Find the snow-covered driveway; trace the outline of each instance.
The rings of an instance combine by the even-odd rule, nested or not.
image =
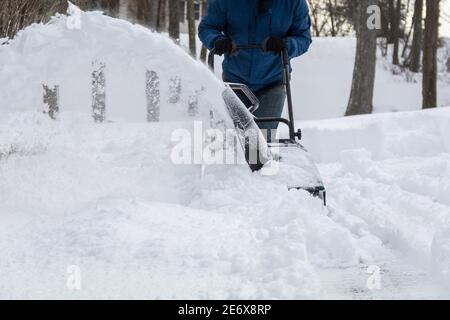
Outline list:
[[[111,123],[100,126],[88,123],[74,115],[68,115],[56,124],[37,114],[18,115],[0,129],[3,154],[12,144],[14,152],[0,161],[0,298],[342,298],[449,298],[450,216],[450,155],[445,141],[450,121],[449,108],[432,112],[385,115],[305,123],[305,141],[317,158],[328,189],[330,208],[325,210],[319,201],[300,191],[291,191],[242,167],[207,168],[203,175],[200,166],[176,166],[169,160],[171,124],[158,125]],[[69,266],[77,266],[81,272],[82,286],[81,291],[71,291],[67,286]],[[381,290],[369,290],[367,268],[374,265],[381,269]],[[353,136],[353,145],[341,145],[343,150],[336,154],[339,144],[349,143],[348,136]],[[380,139],[379,144],[370,143],[370,139]],[[406,136],[406,129],[407,125],[413,130]],[[422,138],[409,139],[414,134]],[[422,126],[413,123],[419,119]]]
[[[330,218],[347,229],[357,238],[369,237],[367,244],[374,255],[376,265],[381,268],[384,289],[379,292],[358,289],[354,292],[345,286],[346,293],[354,297],[416,298],[449,297],[450,286],[450,156],[449,152],[450,118],[449,107],[441,110],[378,115],[305,123],[305,130],[311,151],[321,163],[320,168],[329,192]],[[366,268],[362,268],[359,279],[354,270],[341,271],[347,285],[367,279]],[[439,282],[442,286],[439,291],[434,286]]]

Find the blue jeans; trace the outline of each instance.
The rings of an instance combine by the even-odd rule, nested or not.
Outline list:
[[[265,118],[269,117],[274,118],[278,118],[282,116],[282,114],[286,98],[286,93],[285,89],[283,85],[279,85],[266,89],[264,89],[259,92],[254,93],[260,102],[260,108],[253,113],[258,118]],[[258,123],[259,128],[261,129],[268,142],[272,141],[275,137],[276,131],[278,127],[279,123],[277,122],[266,122],[264,123]]]

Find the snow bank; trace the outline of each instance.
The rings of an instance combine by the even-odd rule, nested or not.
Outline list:
[[[165,37],[126,22],[106,17],[96,12],[81,13],[81,29],[67,29],[67,15],[56,16],[49,24],[32,26],[23,31],[9,45],[1,47],[0,108],[5,115],[0,126],[0,253],[0,296],[4,298],[22,297],[95,298],[127,297],[140,298],[286,298],[314,297],[321,289],[314,265],[353,266],[360,262],[362,253],[348,231],[329,219],[320,201],[301,191],[288,191],[286,186],[252,173],[246,166],[226,167],[203,171],[201,166],[177,166],[169,159],[173,146],[171,135],[176,128],[193,125],[184,116],[191,91],[203,88],[204,101],[200,111],[212,104],[219,110],[224,110],[221,94],[223,86],[204,66],[192,59]],[[151,124],[145,123],[144,73],[147,68],[160,73],[163,97],[168,97],[169,79],[178,75],[182,82],[182,99],[176,106],[163,99],[162,107],[169,121]],[[90,82],[91,62],[96,59],[104,61],[107,67],[107,118],[114,121],[96,125],[90,118]],[[60,85],[62,115],[57,122],[41,114],[42,82]],[[73,292],[67,288],[67,266],[79,266],[82,273],[82,290]]]
[[[362,232],[374,235],[384,243],[406,256],[409,263],[427,268],[450,289],[448,241],[450,222],[450,147],[448,142],[450,123],[450,108],[442,108],[434,110],[417,112],[405,112],[352,117],[341,119],[303,122],[305,143],[313,155],[321,163],[320,167],[330,196],[330,205],[333,209],[333,219],[339,221],[358,234]]]
[[[395,157],[431,157],[443,153],[450,153],[450,147],[449,138],[450,134],[450,108],[442,108],[436,110],[413,112],[406,112],[392,113],[387,115],[381,114],[343,118],[338,120],[332,119],[320,121],[319,125],[314,121],[299,122],[299,126],[303,129],[305,137],[304,143],[318,162],[340,162],[342,150],[363,149],[369,151],[374,158],[379,160]]]
[[[170,161],[171,144],[168,138],[178,123],[165,123],[161,125],[110,123],[99,126],[69,114],[58,122],[50,121],[45,115],[16,116],[9,124],[0,126],[0,140],[4,146],[12,140],[22,142],[20,152],[14,152],[0,161],[0,251],[3,257],[0,261],[0,295],[4,298],[22,297],[105,298],[131,297],[138,298],[308,298],[316,296],[321,289],[316,267],[350,267],[371,259],[370,254],[359,248],[358,242],[347,230],[328,218],[320,200],[312,198],[305,192],[287,190],[286,186],[252,174],[244,167],[223,167],[207,171],[202,178],[200,166],[177,166]],[[83,276],[83,290],[73,293],[65,287],[67,266],[80,266]]]
[[[169,98],[169,82],[175,77],[181,79],[181,98],[179,103],[162,109],[162,119],[174,121],[187,113],[189,97],[201,91],[203,97],[210,99],[202,104],[218,104],[222,107],[221,94],[224,85],[211,74],[202,63],[196,62],[168,38],[138,25],[133,25],[125,21],[104,16],[99,12],[81,12],[77,7],[71,7],[72,16],[58,15],[47,24],[35,24],[20,32],[17,37],[8,44],[0,47],[0,109],[3,113],[11,111],[38,110],[42,109],[42,84],[60,85],[61,112],[80,112],[88,114],[91,112],[91,77],[93,61],[103,61],[106,65],[107,116],[109,120],[118,119],[132,121],[144,121],[146,117],[145,74],[146,70],[157,71],[161,81],[161,96],[165,103]],[[74,24],[73,19],[79,19],[79,28]]]

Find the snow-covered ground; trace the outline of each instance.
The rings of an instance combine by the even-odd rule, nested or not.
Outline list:
[[[450,234],[450,145],[448,139],[450,135],[450,107],[434,111],[406,112],[321,121],[315,121],[304,123],[307,146],[320,164],[320,168],[330,195],[330,219],[347,229],[358,239],[370,238],[368,250],[385,272],[383,277],[388,288],[380,295],[392,298],[420,298],[439,297],[439,290],[430,285],[430,279],[440,281],[442,297],[449,298]],[[342,271],[349,283],[354,283],[354,273]],[[387,252],[391,257],[379,259]],[[376,242],[380,245],[379,252],[376,248]],[[354,296],[360,296],[357,291]]]
[[[450,108],[427,111],[399,112],[347,118],[298,122],[304,129],[304,143],[318,163],[328,190],[329,208],[303,191],[287,190],[284,185],[250,171],[246,166],[224,166],[208,167],[175,165],[170,158],[173,147],[171,136],[174,130],[189,125],[182,113],[192,92],[202,87],[206,97],[201,105],[219,104],[221,85],[201,64],[194,62],[165,38],[125,22],[89,13],[82,15],[82,30],[67,30],[64,15],[50,25],[30,27],[8,46],[0,46],[0,185],[0,298],[314,298],[450,298]],[[181,102],[176,106],[163,101],[162,120],[177,119],[153,124],[145,123],[144,71],[147,67],[158,70],[162,78],[161,97],[167,97],[167,80],[177,74],[184,80]],[[94,125],[90,118],[90,62],[97,58],[107,62],[108,123]],[[58,122],[41,113],[41,81],[60,84],[61,112]],[[337,116],[337,103],[327,106],[319,103],[320,108],[310,118],[321,117],[325,107],[331,108],[325,117]],[[73,276],[71,265],[81,272],[81,290],[70,290]],[[366,272],[380,268],[380,290],[369,285],[378,277]],[[325,99],[326,78],[316,89],[316,97]],[[346,88],[342,87],[333,92],[345,103]],[[309,119],[298,105],[296,110],[302,119]],[[296,101],[311,103],[305,96],[297,96]],[[318,45],[334,44],[331,40],[320,40]],[[399,86],[412,86],[392,77]],[[383,93],[377,92],[377,101],[383,101]],[[350,42],[342,38],[336,44]],[[311,79],[319,78],[319,74],[311,74]]]
[[[349,38],[315,38],[310,51],[301,58],[293,61],[294,74],[293,78],[294,98],[297,103],[297,116],[301,119],[314,120],[339,117],[344,116],[350,94],[356,43],[355,39]],[[383,57],[378,49],[374,101],[374,113],[418,110],[422,109],[422,80],[421,75],[404,73],[397,75],[393,75],[392,66],[389,62],[392,56]],[[438,106],[450,106],[450,76],[445,69],[445,64],[450,53],[450,41],[448,41],[447,46],[439,50],[440,70],[438,85]]]

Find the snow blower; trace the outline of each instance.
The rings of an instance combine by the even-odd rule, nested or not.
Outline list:
[[[302,138],[302,130],[295,130],[293,106],[290,81],[290,68],[288,50],[284,49],[281,56],[284,79],[283,84],[286,90],[288,109],[288,118],[257,118],[253,114],[259,107],[259,100],[246,85],[237,83],[225,83],[227,89],[222,93],[225,103],[238,135],[246,142],[242,144],[247,162],[253,171],[261,170],[270,162],[277,162],[277,172],[273,177],[287,185],[288,189],[302,189],[323,200],[326,207],[326,191],[319,172],[314,162],[308,152],[299,142]],[[266,142],[257,124],[275,122],[286,125],[289,129],[289,138],[279,140],[275,142]],[[261,45],[237,45],[236,50],[262,50]],[[214,73],[214,60],[216,53],[213,49],[208,56],[208,65]],[[259,132],[255,135],[247,133],[256,128]],[[247,109],[240,107],[244,105]],[[254,154],[256,154],[256,162]]]

